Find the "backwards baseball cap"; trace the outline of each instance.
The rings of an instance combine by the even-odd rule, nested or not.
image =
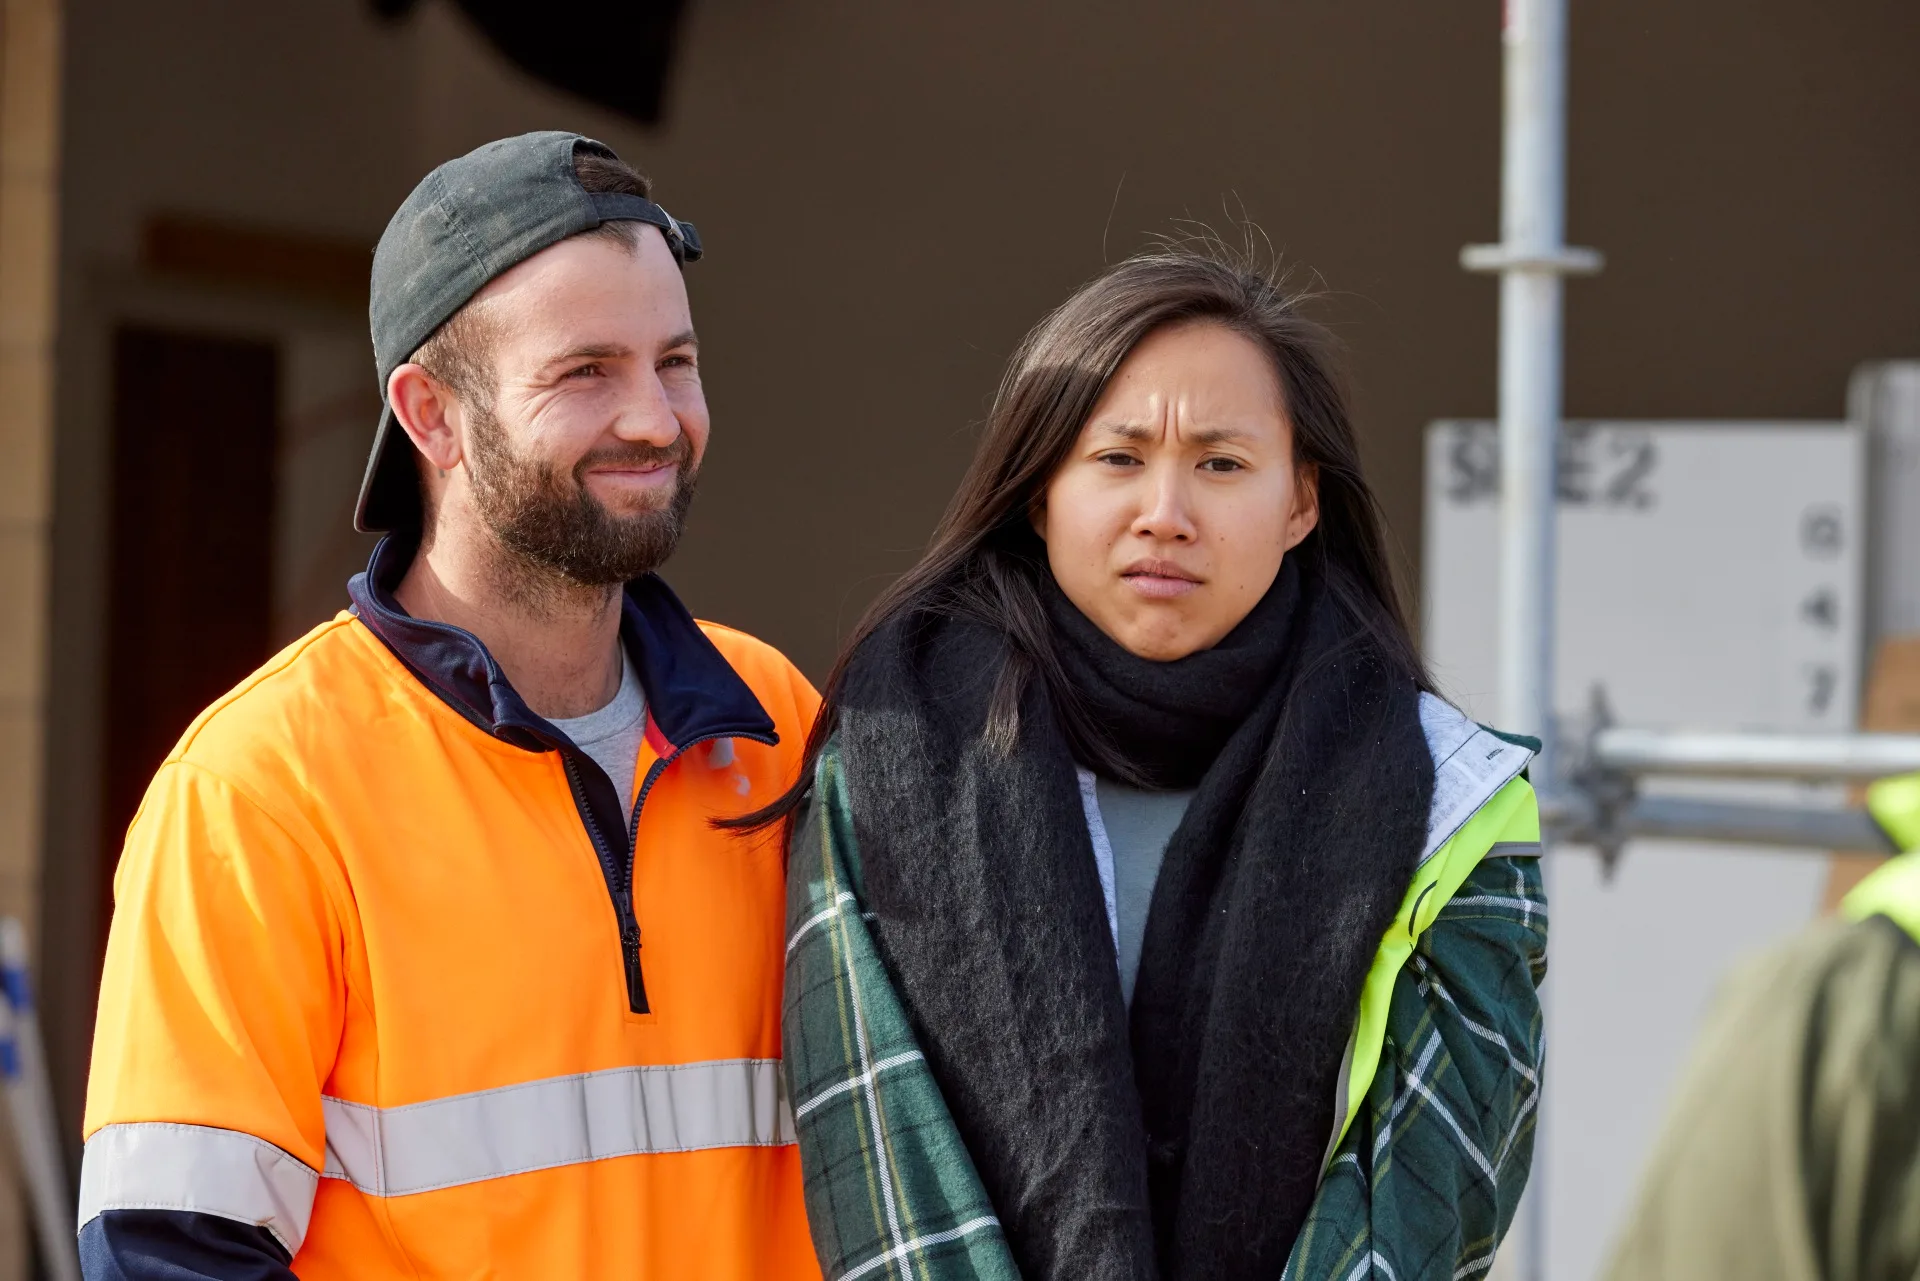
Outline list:
[[[355,527],[364,533],[416,526],[422,517],[412,443],[384,398],[388,379],[444,323],[489,282],[523,260],[568,237],[610,221],[632,220],[658,227],[682,266],[701,257],[701,244],[693,224],[675,219],[656,203],[634,194],[588,192],[575,172],[574,156],[581,151],[618,159],[606,145],[571,132],[542,131],[496,141],[437,167],[420,182],[391,219],[375,250],[371,278],[370,321],[383,407],[355,510]]]

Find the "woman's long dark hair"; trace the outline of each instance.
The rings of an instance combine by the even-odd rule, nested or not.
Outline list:
[[[1271,359],[1291,422],[1295,462],[1318,476],[1318,526],[1290,555],[1313,558],[1332,600],[1352,618],[1358,634],[1423,689],[1432,688],[1393,582],[1380,507],[1362,472],[1347,393],[1332,333],[1302,313],[1301,299],[1274,273],[1213,243],[1156,249],[1121,262],[1087,282],[1025,337],[1003,377],[975,456],[920,562],[882,593],[857,625],[827,681],[822,708],[808,739],[798,780],[786,794],[759,811],[724,822],[728,827],[759,828],[794,817],[805,799],[819,757],[839,721],[848,666],[863,643],[893,619],[967,615],[1006,634],[1010,652],[993,694],[987,734],[1010,749],[1017,734],[1020,700],[1036,674],[1078,759],[1098,772],[1133,782],[1137,773],[1090,720],[1063,671],[1038,586],[1048,570],[1029,516],[1120,364],[1148,334],[1169,325],[1202,320],[1224,325],[1256,343]]]

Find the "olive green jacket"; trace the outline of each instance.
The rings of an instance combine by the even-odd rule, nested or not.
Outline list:
[[[1874,872],[1846,898],[1839,920],[1823,921],[1739,970],[1722,987],[1675,1093],[1662,1133],[1603,1276],[1608,1281],[1691,1281],[1695,1278],[1738,1277],[1745,1281],[1903,1281],[1920,1276],[1920,942],[1920,774],[1878,783],[1869,791],[1868,808],[1904,853]]]

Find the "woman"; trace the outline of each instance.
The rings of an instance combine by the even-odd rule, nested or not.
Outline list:
[[[973,464],[923,560],[874,606],[835,673],[809,751],[812,806],[795,822],[784,1048],[815,1241],[827,1276],[1091,1278],[1473,1277],[1488,1266],[1526,1179],[1537,1089],[1545,931],[1528,747],[1481,729],[1433,695],[1392,588],[1377,505],[1364,479],[1329,339],[1270,278],[1214,256],[1169,250],[1111,267],[1039,325],[1012,360]]]

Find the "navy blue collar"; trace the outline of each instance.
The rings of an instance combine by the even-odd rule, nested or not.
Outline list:
[[[748,685],[717,650],[667,584],[654,574],[626,584],[620,636],[644,687],[651,725],[666,741],[661,756],[711,738],[737,736],[777,742],[774,724]],[[389,535],[375,548],[367,569],[348,583],[353,611],[413,674],[439,698],[489,734],[529,750],[552,750],[567,743],[558,731],[526,705],[479,638],[460,628],[410,617],[393,596],[417,549],[413,539]]]

